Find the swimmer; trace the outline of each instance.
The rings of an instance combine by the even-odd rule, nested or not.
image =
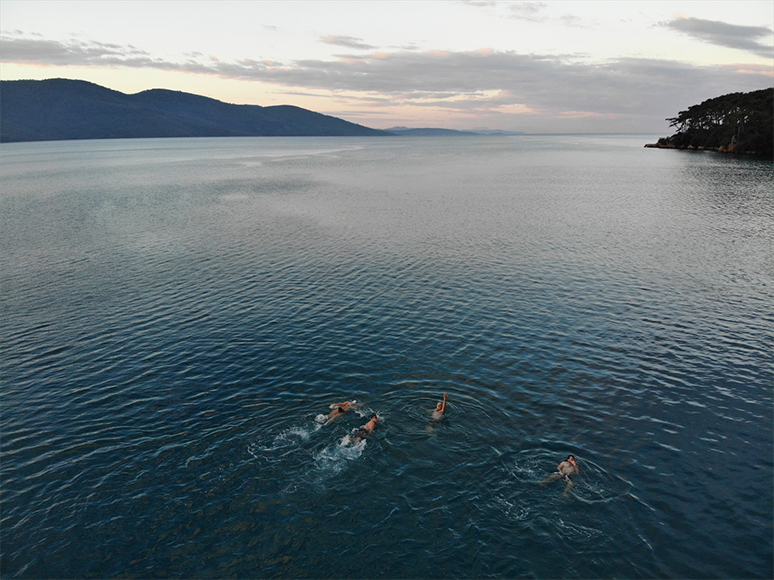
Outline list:
[[[542,485],[546,485],[558,479],[563,479],[566,483],[564,494],[568,494],[572,490],[573,484],[571,477],[578,473],[580,471],[574,456],[570,455],[557,466],[557,473],[554,473],[540,483]]]
[[[378,417],[375,413],[366,424],[356,430],[351,434],[346,436],[344,439],[344,443],[350,442],[356,444],[372,434],[375,427],[378,421]]]
[[[443,420],[445,416],[448,394],[444,393],[442,402],[438,402],[435,409],[423,409],[432,413],[431,420],[426,427],[428,433],[432,434],[434,430]]]
[[[353,400],[354,401],[346,401],[342,403],[337,403],[330,405],[330,408],[333,409],[327,417],[327,421],[323,425],[327,425],[335,420],[356,407],[357,401]]]
[[[432,413],[432,419],[434,422],[438,422],[444,419],[447,403],[448,394],[444,393],[442,402],[438,402],[435,409]]]

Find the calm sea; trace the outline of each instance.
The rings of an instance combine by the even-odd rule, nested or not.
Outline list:
[[[772,578],[774,526],[774,163],[704,152],[643,149],[656,135],[433,138],[227,138],[4,144],[0,149],[1,452],[0,574],[5,578],[212,577],[233,578]],[[571,453],[582,468],[567,495],[563,481],[539,485]],[[360,407],[327,426],[320,422],[332,403],[356,399]],[[374,412],[381,418],[372,436],[356,445],[344,439]],[[445,422],[432,425],[429,411],[445,392],[450,397]]]

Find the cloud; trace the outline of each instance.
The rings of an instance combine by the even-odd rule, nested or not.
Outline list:
[[[5,37],[0,39],[2,50],[0,58],[2,62],[15,63],[23,63],[47,65],[66,65],[78,64],[111,66],[112,65],[135,66],[143,66],[151,62],[149,53],[135,48],[130,45],[124,46],[102,43],[94,41],[79,41],[61,42],[42,39],[18,38]]]
[[[462,0],[463,3],[469,6],[488,9],[497,7],[504,4],[510,17],[519,19],[534,20],[539,20],[538,13],[548,6],[546,2],[530,1],[515,2],[511,1],[505,2],[498,2],[494,0]]]
[[[463,3],[469,5],[476,7],[491,7],[495,6],[497,2],[494,0],[462,0]]]
[[[363,43],[360,39],[348,36],[327,36],[320,39],[322,43],[340,46],[353,49],[364,50],[371,50],[376,47]]]
[[[688,17],[679,17],[669,22],[662,23],[662,25],[705,42],[725,47],[749,52],[765,58],[771,58],[773,54],[772,47],[760,43],[759,40],[767,39],[771,40],[774,34],[771,29],[763,26],[743,26],[730,24],[719,21],[714,21]]]
[[[500,15],[506,18],[517,20],[522,20],[535,23],[549,23],[554,22],[565,26],[574,27],[586,27],[587,23],[580,17],[572,14],[566,14],[559,16],[550,16],[545,12],[549,6],[548,2],[536,1],[506,2],[462,0],[466,5],[483,8],[494,9],[500,5],[504,5],[504,10],[499,11]]]
[[[539,21],[544,19],[540,14],[547,6],[547,4],[543,2],[520,2],[516,3],[508,3],[508,13],[511,18],[533,21]]]
[[[61,42],[28,38],[3,37],[0,59],[3,63],[35,64],[39,65],[116,66],[168,70],[269,83],[303,91],[325,91],[375,107],[405,105],[461,111],[489,111],[533,113],[559,118],[613,118],[617,116],[647,116],[660,120],[702,100],[731,92],[758,89],[772,84],[770,68],[749,64],[703,67],[677,61],[630,58],[619,58],[599,65],[573,61],[570,56],[550,56],[483,49],[475,51],[401,51],[343,55],[330,60],[305,60],[286,62],[247,59],[233,62],[188,56],[185,62],[174,62],[150,57],[146,52],[126,46],[80,41]]]

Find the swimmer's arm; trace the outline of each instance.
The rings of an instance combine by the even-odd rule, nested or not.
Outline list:
[[[446,393],[444,393],[442,407],[440,412],[443,413],[445,413],[447,404],[447,400],[448,394]]]
[[[350,401],[344,401],[346,402],[330,404],[332,405],[328,408],[335,409],[339,407],[345,406]]]

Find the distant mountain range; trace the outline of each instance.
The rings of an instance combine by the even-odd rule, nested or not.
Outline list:
[[[523,132],[519,132],[492,130],[476,130],[466,131],[437,128],[411,128],[400,126],[386,129],[387,132],[397,135],[404,136],[468,136],[491,135],[523,135]]]
[[[391,134],[294,106],[285,105],[265,107],[253,105],[236,105],[197,95],[161,89],[155,89],[129,95],[85,81],[62,79],[0,81],[0,142],[90,139],[174,137],[253,136],[382,136]]]
[[[438,128],[420,128],[395,127],[385,130],[393,134],[401,136],[472,136],[477,134],[473,132]]]
[[[133,138],[247,136],[459,136],[486,135],[515,135],[524,133],[485,130],[463,131],[438,128],[418,128],[396,127],[386,130],[377,130],[294,106],[284,105],[264,107],[255,105],[236,105],[193,94],[162,89],[153,89],[134,94],[126,94],[86,81],[66,79],[0,81],[0,142]]]

